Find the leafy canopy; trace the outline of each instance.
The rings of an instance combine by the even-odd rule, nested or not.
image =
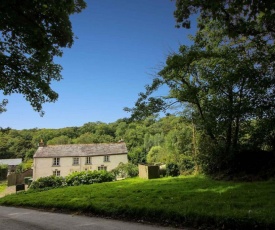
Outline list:
[[[146,86],[146,92],[141,94],[135,105],[135,107],[127,110],[132,112],[132,118],[139,119],[146,116],[164,110],[172,104],[177,103],[184,105],[187,111],[187,115],[193,120],[199,129],[204,131],[210,138],[221,146],[222,150],[228,153],[237,150],[242,143],[239,141],[244,138],[248,133],[248,126],[250,126],[252,120],[261,121],[265,120],[265,124],[270,124],[270,129],[262,130],[261,135],[270,138],[270,130],[274,130],[273,122],[275,117],[275,103],[274,105],[275,93],[274,61],[272,58],[274,55],[274,47],[272,43],[267,43],[263,46],[259,46],[259,40],[250,40],[243,36],[232,38],[226,35],[226,28],[219,22],[214,20],[204,21],[204,28],[198,31],[196,35],[192,39],[194,43],[191,47],[181,46],[178,53],[175,53],[168,56],[164,67],[153,81],[151,85]],[[169,94],[156,99],[162,102],[157,104],[152,98],[151,94],[163,85],[168,86],[170,90]],[[261,148],[263,145],[263,141],[259,146],[253,146]],[[203,23],[200,17],[199,25]],[[274,134],[271,138],[274,140]]]
[[[15,93],[21,93],[36,111],[41,112],[43,103],[56,101],[58,97],[57,93],[51,89],[50,85],[53,81],[57,81],[61,80],[61,66],[54,63],[54,57],[62,57],[62,48],[70,48],[74,40],[74,35],[72,31],[72,26],[69,17],[72,14],[81,12],[86,6],[85,0],[27,0],[23,1],[17,0],[2,0],[0,7],[0,88],[4,95],[9,95]],[[3,100],[0,104],[0,112],[5,111],[5,106],[8,100]]]
[[[225,27],[225,33],[231,37],[235,37],[239,35],[249,36],[253,36],[257,39],[258,36],[274,39],[275,35],[275,2],[272,0],[257,1],[249,0],[218,0],[212,1],[190,0],[176,0],[176,10],[174,13],[175,19],[176,17],[178,27],[190,28],[191,24],[190,16],[200,14],[201,20],[215,20],[220,22]],[[200,24],[198,29],[203,29],[205,25]]]

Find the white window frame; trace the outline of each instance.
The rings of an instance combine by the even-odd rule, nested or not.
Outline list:
[[[73,165],[79,165],[79,159],[80,161],[79,157],[73,157]]]
[[[53,173],[54,176],[60,176],[61,174],[60,170],[54,170]]]
[[[106,162],[110,162],[110,156],[108,155],[104,155],[104,160],[102,161]]]
[[[92,164],[92,158],[90,157],[86,157],[86,165]]]
[[[106,166],[100,165],[102,166],[98,166],[98,171],[105,170],[103,171],[107,171],[107,166]]]
[[[60,166],[60,158],[53,158],[53,166]]]

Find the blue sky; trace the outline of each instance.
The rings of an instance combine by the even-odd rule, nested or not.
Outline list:
[[[41,118],[24,99],[21,95],[14,95],[7,97],[0,94],[0,99],[6,98],[10,101],[7,106],[7,112],[0,114],[0,127],[9,127],[16,129],[45,128],[59,128],[75,126],[81,126],[85,123],[99,121],[108,123],[113,122],[120,118],[129,117],[129,114],[123,111],[123,107],[133,107],[139,92],[144,91],[144,86],[151,83],[153,77],[162,67],[168,54],[177,50],[180,44],[191,44],[187,35],[195,31],[175,28],[175,20],[173,16],[175,2],[168,0],[87,0],[88,7],[81,13],[71,16],[74,34],[78,37],[71,49],[64,50],[63,58],[57,58],[56,62],[63,66],[62,75],[64,79],[51,85],[59,95],[58,102],[45,104],[43,108],[45,115]]]

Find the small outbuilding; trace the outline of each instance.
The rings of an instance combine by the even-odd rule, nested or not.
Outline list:
[[[139,177],[145,179],[150,179],[159,178],[160,176],[159,166],[157,165],[140,164],[139,165]]]
[[[13,159],[0,159],[0,164],[7,165],[8,165],[8,174],[12,173],[16,171],[16,167],[20,164],[22,163],[22,158],[17,158]]]

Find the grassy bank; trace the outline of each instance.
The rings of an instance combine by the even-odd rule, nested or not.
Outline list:
[[[83,186],[69,187],[37,192],[25,192],[4,197],[0,199],[0,205],[9,205],[62,210],[111,216],[120,218],[139,219],[156,222],[163,224],[172,224],[182,226],[210,226],[218,228],[249,229],[275,229],[275,185],[274,181],[246,183],[239,183],[215,181],[202,176],[187,176],[189,177],[167,178],[149,180],[135,179]]]

